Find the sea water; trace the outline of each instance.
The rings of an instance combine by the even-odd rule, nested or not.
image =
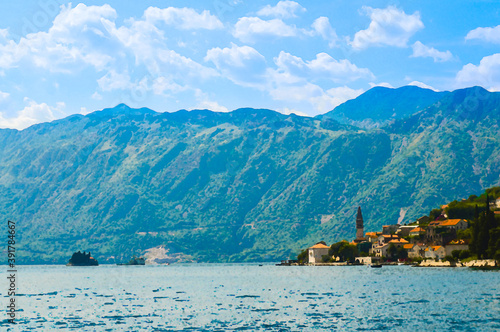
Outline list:
[[[95,267],[37,266],[17,266],[16,326],[7,322],[7,282],[1,283],[2,311],[0,330],[22,331],[39,330],[43,331],[64,330],[93,331],[231,331],[250,330],[288,331],[331,330],[353,331],[374,330],[413,331],[500,331],[500,272],[475,271],[465,268],[415,268],[407,266],[388,266],[378,269],[361,266],[277,266],[268,264],[174,264],[169,266],[121,266],[103,265]]]

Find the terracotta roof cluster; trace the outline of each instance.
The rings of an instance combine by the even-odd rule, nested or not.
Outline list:
[[[418,227],[414,229],[409,232],[412,233],[425,232],[425,230],[423,228],[419,227]]]
[[[382,235],[384,239],[399,239],[399,236],[395,235]]]

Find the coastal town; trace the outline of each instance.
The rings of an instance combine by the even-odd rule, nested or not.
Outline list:
[[[495,248],[489,256],[487,254],[477,255],[481,245],[477,244],[483,239],[474,238],[474,233],[480,233],[478,229],[473,229],[475,223],[478,228],[480,216],[476,216],[475,221],[462,218],[451,218],[447,215],[448,205],[443,205],[435,218],[425,215],[408,224],[394,224],[384,225],[380,231],[364,232],[364,222],[361,207],[357,207],[356,224],[356,238],[350,242],[345,240],[328,246],[323,240],[300,252],[297,262],[287,262],[293,264],[322,265],[337,265],[360,264],[375,266],[379,266],[383,264],[410,264],[418,266],[497,266],[498,259],[495,255]],[[483,219],[490,217],[492,230],[488,229],[485,233],[492,234],[488,239],[488,243],[495,243],[499,242],[497,231],[500,218],[500,197],[492,200],[487,199],[486,208],[481,215]]]

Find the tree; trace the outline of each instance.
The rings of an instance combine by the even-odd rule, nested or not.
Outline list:
[[[339,255],[339,250],[343,243],[348,243],[345,241],[342,241],[332,244],[330,248],[328,253],[330,256],[334,256],[338,257]]]
[[[444,257],[443,260],[445,262],[447,261],[451,263],[455,263],[456,261],[456,259],[452,256],[448,255]]]
[[[308,262],[308,249],[304,249],[298,254],[297,259],[299,264],[307,264]]]
[[[497,262],[497,266],[500,262],[500,227],[496,227],[496,228],[491,229],[489,233],[490,233],[489,242],[487,252],[488,257],[495,259]]]
[[[397,259],[402,260],[406,260],[408,257],[408,251],[406,250],[402,247],[398,247],[397,250]]]
[[[469,258],[471,255],[470,256],[470,251],[468,250],[461,250],[459,255],[459,259],[462,260]]]
[[[387,250],[387,254],[390,259],[396,259],[397,257],[397,247],[393,244],[395,243],[391,243],[388,248]]]
[[[473,221],[471,224],[471,234],[472,232],[471,241],[469,247],[472,252],[477,254],[479,250],[479,244],[478,246],[479,240],[480,222],[480,216],[478,210],[477,203],[475,206],[475,216]]]
[[[429,216],[430,220],[433,221],[437,219],[441,214],[442,210],[440,209],[434,209],[430,211]]]
[[[472,228],[469,227],[469,228],[462,230],[458,230],[457,233],[457,239],[467,240],[471,240],[472,238]]]
[[[483,259],[486,258],[486,251],[488,246],[489,238],[489,231],[487,228],[487,212],[485,212],[480,215],[478,222],[476,226],[478,228],[477,232],[477,241],[474,247],[477,255],[479,259]]]
[[[358,250],[356,245],[352,245],[346,242],[340,247],[339,251],[339,255],[342,261],[353,263],[357,254],[358,254]]]
[[[496,253],[498,234],[495,230],[498,226],[495,217],[494,212],[490,210],[490,198],[488,192],[486,194],[486,209],[479,214],[477,218],[472,224],[472,240],[470,244],[470,250],[477,255],[478,259],[492,258]],[[477,209],[476,210],[475,214],[478,214]]]
[[[358,250],[356,245],[349,244],[347,241],[343,241],[332,244],[331,246],[328,253],[330,256],[335,256],[340,258],[340,261],[354,262],[355,257],[358,255]]]

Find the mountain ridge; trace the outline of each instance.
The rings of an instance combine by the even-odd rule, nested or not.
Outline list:
[[[22,131],[0,131],[0,212],[18,222],[20,254],[27,263],[63,263],[74,250],[90,250],[100,262],[113,262],[113,257],[125,259],[155,246],[166,246],[172,258],[199,261],[267,261],[293,257],[300,249],[320,239],[330,242],[353,236],[356,207],[362,206],[366,229],[377,229],[383,224],[396,222],[402,213],[406,222],[457,196],[475,194],[500,182],[499,95],[471,88],[422,110],[418,109],[411,115],[379,128],[365,129],[339,123],[331,118],[316,118],[286,115],[270,110],[241,109],[226,113],[203,110],[159,113],[149,109],[120,111],[125,104],[101,113],[70,117],[44,125],[33,126]]]
[[[345,124],[349,124],[367,129],[377,128],[389,124],[394,120],[407,117],[418,111],[426,108],[443,98],[448,92],[437,92],[429,89],[425,89],[414,86],[405,86],[398,88],[391,88],[376,86],[354,99],[348,100],[331,111],[319,116],[322,118],[329,117]]]

